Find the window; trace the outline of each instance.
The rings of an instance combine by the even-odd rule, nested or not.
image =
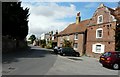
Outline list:
[[[120,58],[120,53],[118,53],[118,57]]]
[[[104,53],[105,47],[105,45],[98,43],[94,44],[92,46],[92,52],[97,53]]]
[[[106,52],[102,55],[106,57],[107,57],[111,56],[111,52]]]
[[[103,15],[99,15],[97,21],[98,24],[103,23]]]
[[[66,36],[66,39],[69,40],[69,36],[70,35]]]
[[[74,43],[74,49],[77,49],[78,47],[78,43]]]
[[[60,41],[62,42],[63,41],[63,37],[60,37]]]
[[[100,28],[96,30],[96,38],[102,38],[103,34],[103,30],[104,29]]]
[[[100,52],[101,50],[101,45],[96,45],[96,52]]]
[[[60,47],[62,47],[62,43],[60,43]]]
[[[75,35],[74,39],[77,40],[78,40],[78,34],[75,34]]]

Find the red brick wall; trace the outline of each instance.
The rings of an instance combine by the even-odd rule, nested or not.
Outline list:
[[[92,25],[93,24],[97,24],[97,20],[99,15],[103,15],[103,20],[104,24],[106,22],[112,22],[113,18],[112,15],[111,15],[109,10],[107,9],[109,8],[103,7],[102,8],[98,8],[95,12],[91,20]]]
[[[78,43],[78,47],[76,51],[80,53],[80,55],[83,55],[84,49],[84,45],[85,47],[84,43],[85,39],[84,41],[84,34],[78,34],[78,40],[74,40],[74,34],[70,34],[72,35],[69,35],[69,41],[72,41],[72,47],[74,43]],[[62,44],[62,41],[60,41],[61,36],[59,36],[58,39],[58,45],[59,47],[61,42]],[[66,38],[67,34],[66,36],[62,36],[65,40]]]

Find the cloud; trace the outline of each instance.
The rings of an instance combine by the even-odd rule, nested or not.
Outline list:
[[[25,9],[26,7],[30,8],[30,13],[28,27],[29,25],[29,33],[27,37],[31,35],[31,34],[35,34],[37,37],[41,37],[39,36],[43,33],[46,33],[52,30],[54,31],[58,30],[61,31],[71,23],[72,22],[70,22],[66,20],[64,20],[64,18],[68,18],[68,19],[76,15],[76,11],[77,13],[75,5],[71,4],[68,6],[63,6],[56,4],[58,3],[52,3],[54,2],[50,3],[36,2],[29,3],[31,2],[23,2],[22,5]],[[62,21],[63,20],[65,21]]]

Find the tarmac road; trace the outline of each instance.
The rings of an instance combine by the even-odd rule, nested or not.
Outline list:
[[[55,62],[57,58],[57,55],[52,55],[49,51],[51,50],[47,50],[39,47],[33,46],[31,46],[31,49],[27,51],[23,51],[9,54],[4,54],[2,58],[3,62],[2,60],[2,75],[42,75],[46,74],[53,65]]]

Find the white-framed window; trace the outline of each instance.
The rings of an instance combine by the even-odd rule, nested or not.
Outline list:
[[[101,52],[101,45],[96,45],[96,52]]]
[[[74,49],[76,50],[78,47],[78,43],[74,43]]]
[[[69,35],[68,36],[67,34],[66,39],[69,40]]]
[[[74,40],[78,40],[78,34],[76,33],[74,37]]]
[[[103,36],[103,29],[102,28],[98,28],[96,31],[96,38],[102,38]]]
[[[60,43],[60,47],[62,47],[62,43]]]
[[[97,44],[93,44],[92,47],[92,52],[97,53],[104,53],[105,47],[105,45],[104,44],[96,43]]]
[[[97,24],[103,23],[103,15],[99,15],[97,19]]]
[[[60,37],[60,41],[62,42],[63,41],[63,37]]]

